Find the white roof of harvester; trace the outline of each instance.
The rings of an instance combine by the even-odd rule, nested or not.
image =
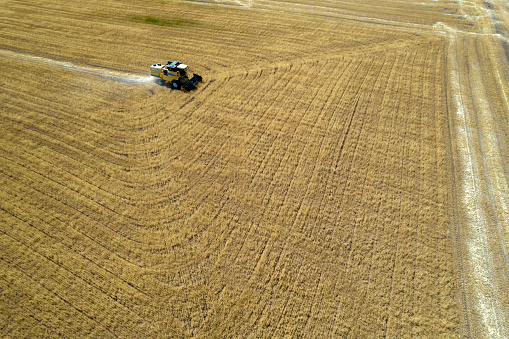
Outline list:
[[[167,68],[175,68],[184,69],[188,67],[188,65],[183,64],[177,61],[173,61],[172,63],[168,62]]]

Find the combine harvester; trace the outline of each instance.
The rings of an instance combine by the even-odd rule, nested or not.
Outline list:
[[[167,65],[162,65],[159,63],[151,65],[151,75],[156,76],[160,78],[162,83],[169,84],[174,89],[180,89],[183,91],[190,91],[196,88],[197,83],[202,81],[202,77],[200,75],[193,73],[193,76],[190,80],[188,77],[188,65],[183,64],[177,61],[168,61]]]

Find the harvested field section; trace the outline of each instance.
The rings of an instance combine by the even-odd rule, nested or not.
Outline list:
[[[458,199],[464,210],[460,210],[454,238],[458,242],[457,249],[463,277],[463,288],[465,295],[462,300],[468,313],[463,314],[463,321],[469,323],[468,329],[473,337],[507,337],[509,287],[508,282],[509,263],[508,248],[509,211],[507,207],[508,176],[507,167],[507,112],[509,108],[505,100],[505,94],[498,67],[494,65],[500,56],[497,52],[499,45],[498,39],[466,38],[461,35],[453,35],[448,52],[451,74],[451,86],[454,99],[451,103],[451,123],[456,127],[451,131],[453,135],[454,159],[457,170],[455,177]]]
[[[0,332],[5,337],[147,337],[308,338],[507,337],[508,302],[508,120],[507,6],[498,1],[357,1],[298,0],[293,2],[262,0],[145,0],[101,1],[4,1],[0,7],[0,278]],[[148,64],[179,59],[205,80],[191,93],[170,90],[148,75]]]
[[[414,2],[404,1],[385,1],[381,3],[374,3],[370,1],[339,1],[321,0],[305,1],[253,0],[168,0],[172,1],[211,6],[223,6],[237,8],[242,8],[252,11],[265,11],[277,13],[290,13],[294,15],[309,16],[317,18],[325,18],[367,25],[382,25],[386,27],[419,31],[424,30],[433,25],[439,16],[441,21],[453,26],[464,23],[456,3],[447,1]]]
[[[136,87],[83,74],[78,78],[70,71],[38,64],[45,91],[36,90],[38,84],[26,83],[15,60],[2,59],[7,98],[2,107],[1,182],[2,254],[2,298],[11,311],[2,314],[3,332],[12,335],[34,333],[108,337],[159,336],[235,337],[330,336],[377,336],[454,335],[456,322],[447,214],[448,192],[444,122],[443,76],[445,43],[438,39],[425,39],[355,54],[350,51],[326,58],[280,62],[275,67],[251,67],[211,79],[191,96],[148,84]],[[177,105],[168,105],[168,99],[180,101]]]
[[[226,274],[217,278],[221,293],[203,327],[219,336],[234,331],[235,335],[269,336],[261,330],[277,328],[277,336],[303,334],[307,336],[387,334],[395,337],[431,333],[438,335],[445,330],[444,321],[454,328],[455,318],[451,283],[447,277],[451,274],[450,253],[443,251],[449,246],[446,210],[447,199],[444,161],[445,149],[436,147],[444,132],[439,111],[443,104],[429,88],[433,83],[438,93],[443,85],[440,74],[442,60],[436,58],[443,46],[438,42],[433,48],[408,49],[404,54],[377,54],[341,61],[337,69],[337,62],[315,65],[326,74],[338,74],[338,81],[322,87],[315,95],[300,94],[298,85],[288,87],[297,93],[281,97],[302,97],[297,106],[275,97],[274,106],[285,107],[269,124],[271,108],[265,110],[259,124],[264,131],[260,138],[252,128],[256,149],[263,150],[248,157],[261,160],[244,167],[255,174],[247,175],[248,183],[236,199],[231,187],[228,194],[232,202],[249,201],[239,209],[251,212],[246,239],[232,240],[222,253]],[[322,95],[333,98],[336,102],[320,101],[316,107],[313,101]],[[239,322],[251,324],[243,330],[237,326]],[[225,331],[220,324],[233,324]],[[434,313],[438,303],[443,313]],[[232,297],[232,292],[241,296],[240,301]],[[297,131],[293,134],[282,133],[287,129]],[[252,327],[260,329],[253,333],[249,332]],[[289,285],[289,276],[296,277]],[[292,331],[289,324],[300,331]],[[417,75],[417,81],[410,74]]]

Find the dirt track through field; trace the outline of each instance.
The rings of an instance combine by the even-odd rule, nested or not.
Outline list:
[[[89,66],[77,65],[70,62],[59,61],[39,56],[28,55],[7,50],[0,49],[0,57],[12,59],[20,61],[24,63],[28,62],[31,63],[40,63],[69,70],[91,74],[98,76],[102,78],[119,82],[135,84],[138,83],[142,84],[145,83],[155,83],[155,79],[153,77],[145,75],[136,75],[118,71],[119,70],[109,70],[102,68]],[[28,74],[33,74],[33,71],[37,72],[37,66],[31,69],[28,65],[27,70]]]

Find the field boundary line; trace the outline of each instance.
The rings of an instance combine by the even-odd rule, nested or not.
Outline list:
[[[499,265],[507,261],[503,253],[493,252],[492,243],[496,240],[500,241],[504,239],[494,239],[492,227],[497,228],[499,214],[496,203],[484,197],[484,190],[488,190],[488,195],[495,193],[490,185],[491,176],[497,177],[490,167],[494,158],[487,163],[484,152],[496,153],[492,156],[497,157],[495,148],[484,144],[484,137],[489,140],[493,132],[486,129],[496,129],[491,116],[491,110],[487,106],[484,79],[480,72],[481,62],[477,54],[471,56],[460,64],[459,58],[461,53],[459,44],[463,44],[463,52],[469,53],[468,40],[462,40],[458,34],[451,32],[449,36],[448,56],[449,82],[452,92],[448,99],[453,112],[450,119],[454,127],[455,140],[452,151],[454,162],[459,164],[454,173],[461,181],[452,182],[460,188],[455,191],[460,199],[458,217],[454,222],[459,223],[461,218],[468,224],[462,228],[456,223],[456,245],[460,254],[464,250],[470,261],[463,265],[462,256],[458,256],[461,271],[469,270],[462,275],[464,293],[473,299],[470,303],[466,299],[462,305],[466,306],[464,317],[472,317],[474,324],[466,318],[467,333],[474,336],[489,333],[490,337],[505,337],[507,329],[504,323],[504,308],[499,300],[500,286],[495,274],[500,269]],[[480,114],[483,118],[483,125],[479,125]],[[464,88],[465,76],[469,88]],[[490,221],[493,215],[495,225]],[[472,81],[477,81],[475,89]],[[461,73],[462,68],[466,74]],[[503,243],[501,249],[505,250]]]

